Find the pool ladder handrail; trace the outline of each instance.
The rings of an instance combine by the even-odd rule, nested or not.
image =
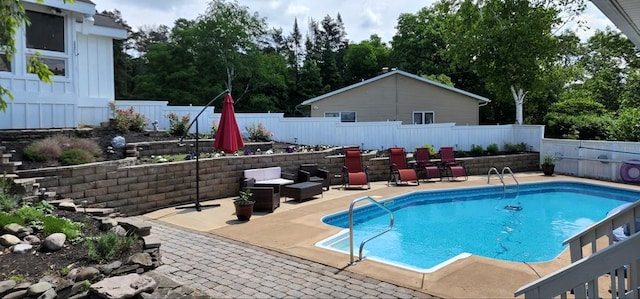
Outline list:
[[[504,178],[505,172],[506,171],[512,177],[516,184],[516,194],[519,194],[519,183],[517,179],[511,169],[507,166],[504,166],[501,173],[501,177]],[[504,191],[506,192],[506,185],[503,180]]]
[[[354,241],[353,234],[353,208],[356,203],[364,200],[368,200],[372,203],[385,210],[389,213],[390,217],[390,222],[388,227],[383,231],[369,238],[362,241],[359,248],[359,256],[358,261],[362,260],[362,253],[364,245],[369,241],[389,231],[393,228],[394,221],[394,217],[392,211],[388,208],[372,198],[368,196],[356,199],[350,204],[349,211],[349,227],[350,249],[350,261],[349,265],[355,264],[354,259],[353,248],[354,250],[353,241]]]
[[[488,172],[487,183],[488,185],[490,182],[492,172],[493,173],[495,173],[498,177],[503,186],[503,196],[505,195],[506,191],[506,183],[504,182],[504,178],[505,172],[509,172],[507,173],[512,177],[516,184],[516,190],[518,195],[519,193],[519,183],[509,166],[504,166],[501,173],[499,173],[496,167],[492,167]]]

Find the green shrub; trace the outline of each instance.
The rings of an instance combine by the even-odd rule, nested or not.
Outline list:
[[[102,154],[102,150],[96,142],[91,140],[73,137],[58,135],[33,142],[24,149],[24,156],[29,160],[42,162],[46,161],[53,162],[61,161],[61,158],[64,153],[69,150],[79,150],[83,152],[82,156],[77,153],[70,154],[66,153],[72,157],[67,156],[63,157],[64,165],[74,165],[91,162],[94,162],[96,157],[100,157]],[[72,163],[77,160],[85,162],[79,163]]]
[[[89,153],[83,150],[79,149],[69,149],[63,151],[59,158],[60,163],[63,165],[76,165],[88,163],[95,162],[95,157]]]
[[[431,156],[433,156],[437,154],[437,150],[431,145],[429,144],[425,144],[421,147],[429,149],[428,150],[429,152],[430,157]]]
[[[245,128],[248,134],[248,139],[255,142],[267,142],[272,140],[273,135],[270,131],[266,129],[262,123],[261,123],[257,125],[253,124]]]
[[[472,156],[480,156],[484,155],[484,148],[480,145],[472,145],[471,148],[470,152]]]
[[[190,115],[183,115],[180,119],[176,114],[172,112],[167,115],[167,117],[169,120],[170,124],[169,133],[174,136],[184,136],[187,132],[187,126],[189,125],[190,121]]]
[[[491,155],[497,155],[500,151],[499,146],[497,144],[493,143],[487,146],[487,152]]]
[[[20,208],[14,212],[14,215],[22,219],[22,223],[28,224],[34,221],[39,220],[44,216],[44,212],[33,207],[24,205]]]
[[[616,140],[623,141],[627,141],[636,142],[640,141],[640,108],[627,108],[621,109],[618,113],[618,115],[612,123],[610,127],[611,137]]]
[[[24,223],[22,219],[16,215],[12,213],[0,212],[0,227],[3,227],[8,224],[12,223],[16,223],[21,225],[25,225],[27,223]]]
[[[114,119],[113,124],[115,129],[121,132],[130,132],[128,131],[140,132],[144,131],[147,125],[148,121],[146,117],[141,114],[134,111],[133,106],[125,110],[116,108],[115,103],[111,102],[109,106],[112,111]]]
[[[74,222],[66,218],[62,217],[58,217],[47,215],[42,218],[43,228],[45,235],[50,235],[54,233],[62,233],[66,235],[67,239],[73,242],[78,240],[82,237],[82,233],[81,228],[82,224]]]
[[[134,236],[121,236],[112,231],[97,237],[89,238],[85,241],[85,246],[88,251],[88,258],[92,261],[96,261],[110,260],[118,257],[127,252],[136,241],[138,239]]]
[[[58,157],[62,153],[62,149],[61,145],[58,141],[53,138],[47,138],[45,139],[36,141],[27,146],[23,151],[24,157],[28,160],[41,162],[50,161],[57,161]]]
[[[525,152],[527,151],[529,147],[527,143],[522,142],[522,143],[517,144],[505,143],[503,147],[505,152],[512,154],[516,153],[520,153]]]

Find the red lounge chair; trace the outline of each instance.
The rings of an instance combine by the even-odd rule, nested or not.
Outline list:
[[[432,179],[437,179],[442,180],[441,170],[439,166],[435,163],[430,161],[430,153],[428,148],[416,148],[415,155],[416,164],[416,168],[418,172],[424,174],[424,178],[428,183]]]
[[[405,153],[404,148],[390,148],[389,151],[390,171],[390,175],[389,182],[395,181],[396,185],[402,184],[407,185],[413,183],[419,186],[419,181],[417,175],[416,170],[407,166],[406,157]]]
[[[366,186],[366,189],[370,189],[370,186],[367,167],[363,165],[361,153],[359,149],[347,149],[345,152],[345,157],[343,169],[343,184],[344,188],[350,188],[353,186]]]
[[[455,180],[463,177],[466,181],[468,178],[466,168],[455,160],[455,156],[454,152],[453,147],[441,147],[440,150],[441,165],[445,171],[445,176],[447,176],[449,180]]]

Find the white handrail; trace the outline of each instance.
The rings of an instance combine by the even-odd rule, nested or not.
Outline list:
[[[588,298],[600,298],[599,291],[595,286],[599,277],[612,273],[619,273],[619,275],[611,275],[611,293],[606,296],[616,298],[615,294],[619,291],[618,298],[626,298],[627,292],[622,290],[626,286],[628,290],[638,290],[638,280],[625,278],[625,271],[628,277],[638,277],[638,269],[635,265],[640,261],[640,251],[636,249],[640,247],[640,234],[634,234],[626,240],[619,242],[593,254],[587,259],[582,259],[551,274],[541,278],[518,289],[513,296],[518,296],[524,294],[526,298],[552,298],[558,296],[565,298],[573,289],[576,298],[585,298],[588,289]],[[634,292],[635,297],[639,294]]]

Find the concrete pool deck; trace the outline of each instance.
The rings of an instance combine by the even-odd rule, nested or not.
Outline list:
[[[321,196],[300,203],[282,198],[281,206],[272,214],[254,213],[250,221],[244,222],[237,221],[234,213],[233,198],[219,199],[201,204],[216,203],[221,207],[204,208],[201,212],[190,209],[169,208],[145,214],[144,217],[160,221],[190,230],[216,235],[340,269],[444,298],[480,297],[485,298],[510,298],[518,288],[538,278],[569,264],[568,249],[553,261],[541,263],[516,263],[475,256],[459,260],[431,273],[421,273],[369,260],[365,260],[348,267],[349,256],[344,254],[316,247],[316,243],[339,232],[339,228],[331,227],[321,222],[323,216],[347,209],[354,199],[365,196],[370,196],[377,200],[381,200],[415,190],[429,190],[479,186],[487,186],[487,176],[473,176],[464,182],[448,182],[422,183],[418,186],[387,186],[385,182],[373,182],[370,190],[344,190],[337,186],[333,186]],[[552,181],[562,180],[591,182],[640,190],[637,186],[555,175],[551,177],[544,176],[540,173],[520,173],[515,175],[519,182]],[[491,185],[500,185],[500,181],[494,177],[491,181]],[[506,182],[511,183],[512,179],[506,178]]]

